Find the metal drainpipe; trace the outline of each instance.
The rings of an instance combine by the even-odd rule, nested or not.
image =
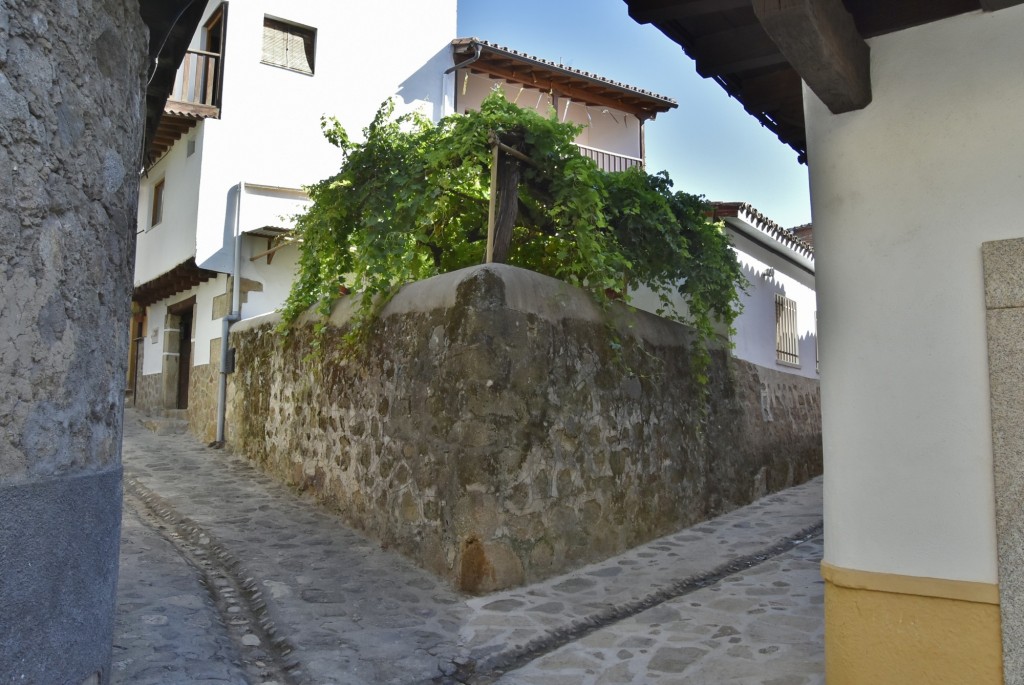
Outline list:
[[[231,325],[241,319],[240,287],[241,247],[242,234],[240,228],[241,199],[245,188],[245,182],[239,182],[236,200],[236,221],[234,234],[232,278],[232,312],[222,319],[222,336],[220,370],[220,375],[218,387],[217,424],[215,445],[222,447],[225,442],[226,393],[229,353],[229,336]]]
[[[460,69],[467,67],[480,59],[483,46],[478,43],[473,43],[475,55],[461,63],[454,65],[443,72],[443,74],[448,74]]]

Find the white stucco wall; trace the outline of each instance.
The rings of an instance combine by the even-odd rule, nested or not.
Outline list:
[[[746,361],[782,372],[818,379],[816,364],[816,334],[815,316],[817,308],[814,276],[731,228],[727,222],[726,229],[749,286],[747,292],[740,295],[743,310],[734,323],[735,333],[731,338],[734,356]],[[796,302],[800,363],[798,367],[777,362],[775,293],[780,293]],[[656,314],[661,305],[658,297],[645,287],[630,290],[630,306]],[[669,299],[678,312],[685,317],[687,309],[682,297],[674,296]],[[789,252],[788,248],[771,240],[778,250]],[[747,229],[751,231],[759,230],[747,224]],[[726,332],[723,326],[720,334],[724,337]],[[769,276],[769,269],[775,269]],[[738,222],[743,220],[729,219]]]
[[[1024,6],[991,13],[972,13],[870,40],[873,101],[863,110],[834,116],[805,88],[805,97],[820,314],[825,483],[826,561],[840,566],[874,571],[994,583],[997,579],[987,357],[980,246],[983,241],[1024,236],[1018,213],[1024,186],[1024,77]]]
[[[315,182],[338,171],[341,154],[324,140],[320,128],[321,115],[337,116],[351,136],[358,138],[383,101],[394,96],[399,112],[415,108],[437,120],[444,106],[443,72],[451,63],[449,44],[456,28],[456,0],[434,0],[428,4],[412,0],[392,0],[370,3],[329,3],[312,0],[262,0],[258,2],[232,3],[228,12],[221,119],[206,121],[201,191],[199,199],[197,261],[207,267],[225,271],[230,264],[227,218],[232,187],[241,182],[296,188]],[[314,75],[308,75],[261,63],[263,15],[317,28]],[[206,12],[215,11],[216,2]]]
[[[568,101],[568,110],[566,98],[560,98],[557,120],[581,125],[586,127],[576,139],[576,143],[622,155],[640,157],[640,121],[633,115],[611,108],[585,105],[579,102]],[[551,114],[552,100],[549,94],[532,88],[526,88],[480,74],[471,74],[466,78],[467,70],[458,70],[456,82],[456,105],[459,112],[478,110],[481,102],[496,87],[502,88],[507,99],[526,109],[533,109],[546,117]]]
[[[815,318],[817,307],[815,288],[815,277],[783,258],[735,231],[729,229],[729,235],[749,286],[746,292],[739,296],[744,309],[734,323],[735,333],[732,338],[736,357],[764,367],[811,378],[817,378],[816,355],[817,334]],[[775,296],[777,292],[796,302],[799,343],[799,366],[777,362]]]
[[[352,138],[359,138],[383,101],[394,96],[397,112],[417,109],[435,120],[451,109],[451,78],[442,74],[452,63],[449,44],[456,27],[456,0],[390,0],[373,3],[326,3],[313,0],[263,0],[230,4],[227,21],[221,118],[205,120],[178,142],[150,172],[140,194],[136,284],[144,283],[194,255],[200,267],[228,273],[232,267],[235,230],[246,232],[266,226],[290,227],[291,217],[307,203],[296,192],[270,188],[297,189],[337,172],[342,154],[324,140],[320,127],[321,115],[337,116]],[[196,294],[194,365],[208,364],[210,341],[221,336],[221,321],[212,319],[212,299],[226,291],[225,275],[149,307],[148,328],[162,328],[156,340],[147,334],[144,374],[160,373],[163,340],[162,329],[167,305]],[[270,265],[265,258],[250,262],[249,257],[267,248],[266,240],[248,236],[242,240],[242,277],[262,282],[263,291],[250,293],[242,309],[243,318],[269,312],[283,304],[296,269],[297,249],[289,246],[276,253]],[[316,28],[315,67],[312,76],[261,63],[264,15]],[[164,221],[148,230],[151,185],[165,178]],[[240,221],[236,224],[239,182],[250,184],[242,194]],[[196,138],[196,153],[186,158],[187,139]],[[209,3],[202,24],[218,9],[219,2]],[[191,43],[197,50],[204,42],[201,28]]]
[[[145,283],[193,256],[195,252],[196,234],[197,201],[201,176],[201,157],[203,126],[202,122],[182,137],[176,145],[140,179],[140,191],[137,220],[137,243],[134,285]],[[163,220],[155,226],[150,225],[153,189],[159,181],[164,181],[163,200]],[[187,155],[188,140],[194,140],[196,151],[191,157]]]

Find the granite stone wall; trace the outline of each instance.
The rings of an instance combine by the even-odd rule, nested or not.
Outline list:
[[[276,332],[274,316],[237,324],[230,340],[237,349],[237,369],[229,384],[228,439],[232,447],[298,489],[311,492],[351,524],[469,592],[478,593],[534,581],[601,558],[746,503],[769,492],[807,480],[822,471],[818,382],[753,366],[716,350],[708,392],[700,392],[691,373],[688,328],[617,304],[605,313],[583,292],[553,279],[509,266],[493,265],[462,270],[405,287],[384,309],[366,347],[352,356],[338,341],[352,308],[345,299],[335,309],[319,355],[311,357],[311,321],[299,322],[287,339]]]
[[[220,372],[220,354],[221,340],[218,338],[210,341],[210,363],[202,365],[194,366],[190,369],[188,411],[189,432],[204,442],[213,442],[216,438],[217,395]]]
[[[0,683],[106,683],[109,679],[116,588],[121,506],[120,445],[128,350],[132,261],[142,148],[148,34],[135,1],[94,0],[60,3],[0,0],[0,236],[0,431]]]

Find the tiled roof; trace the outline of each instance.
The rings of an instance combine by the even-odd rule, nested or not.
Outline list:
[[[486,72],[489,64],[506,63],[517,69],[524,69],[522,80],[528,83],[529,77],[539,75],[550,81],[559,81],[585,91],[598,95],[621,98],[652,115],[678,106],[674,99],[632,85],[606,78],[592,72],[584,71],[480,39],[471,37],[454,39],[451,44],[455,54],[457,68],[472,68]],[[473,57],[477,49],[481,50],[479,56]],[[459,56],[467,55],[466,59],[458,60]]]
[[[747,203],[739,202],[713,202],[713,218],[717,219],[721,218],[732,217],[740,218],[764,234],[801,255],[813,261],[814,257],[813,247],[795,236],[792,232],[784,228]]]

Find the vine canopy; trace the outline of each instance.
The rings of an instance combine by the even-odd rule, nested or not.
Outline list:
[[[299,271],[284,308],[284,326],[316,303],[325,315],[341,292],[355,292],[361,298],[355,331],[373,317],[373,303],[406,283],[483,262],[486,248],[492,157],[491,140],[508,140],[532,162],[519,165],[516,214],[507,263],[555,277],[586,289],[601,303],[612,297],[629,298],[629,292],[641,285],[650,289],[662,302],[661,314],[694,326],[702,356],[717,324],[729,328],[739,311],[738,290],[746,284],[722,226],[707,219],[704,198],[676,191],[666,171],[651,176],[638,168],[616,173],[602,172],[592,160],[582,155],[574,142],[582,127],[516,107],[497,90],[484,100],[479,111],[445,117],[435,124],[416,112],[395,117],[392,102],[383,104],[359,141],[353,141],[335,119],[321,121],[326,139],[343,151],[343,163],[337,174],[308,188],[312,206],[296,220],[296,237],[301,240]]]

